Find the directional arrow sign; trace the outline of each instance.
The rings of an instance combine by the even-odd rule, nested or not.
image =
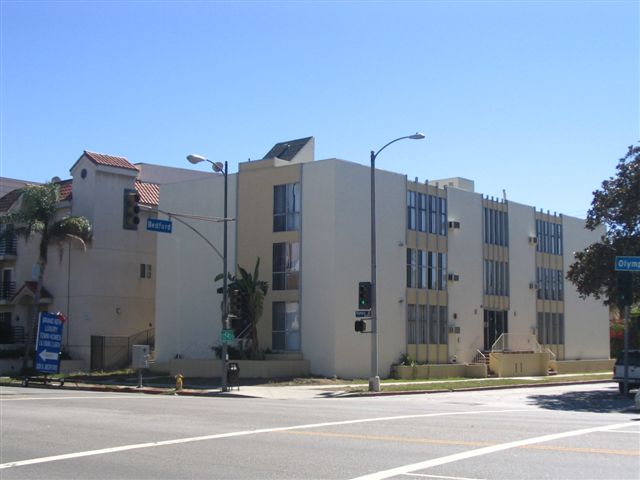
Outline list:
[[[44,350],[37,355],[43,360],[46,361],[52,361],[50,360],[56,361],[58,358],[58,352],[55,352]]]

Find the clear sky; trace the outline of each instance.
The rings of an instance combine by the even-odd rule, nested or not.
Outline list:
[[[184,158],[188,153],[200,153],[216,161],[228,160],[232,172],[240,161],[261,158],[277,142],[309,136],[316,138],[316,159],[339,158],[369,165],[369,152],[400,136],[423,131],[427,140],[398,142],[378,157],[377,166],[423,180],[460,176],[475,180],[477,192],[512,200],[568,215],[585,216],[595,189],[615,172],[615,164],[639,138],[640,2],[636,1],[146,1],[1,1],[0,176],[44,182],[52,177],[69,178],[69,169],[85,149],[125,157],[132,161],[191,168]]]

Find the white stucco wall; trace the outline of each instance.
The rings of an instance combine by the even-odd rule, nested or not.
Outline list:
[[[536,300],[537,290],[529,288],[529,283],[536,283],[536,245],[529,242],[529,237],[536,237],[535,222],[535,211],[533,207],[527,206],[509,201],[508,206],[509,236],[509,276],[510,308],[508,320],[509,333],[521,336],[531,335],[536,327]]]
[[[483,349],[483,268],[482,245],[482,195],[455,188],[447,188],[448,221],[460,221],[460,229],[448,229],[448,272],[460,275],[459,282],[448,282],[449,306],[449,323],[460,327],[459,343],[450,346],[450,355],[456,355],[459,363],[470,362],[476,351]],[[454,314],[458,317],[453,319]]]
[[[223,282],[214,283],[214,277],[223,271],[222,259],[201,237],[174,218],[172,234],[158,234],[157,255],[156,334],[156,358],[158,362],[167,362],[177,355],[191,359],[206,359],[215,357],[212,347],[219,344],[221,325],[220,304],[222,297],[215,291]],[[224,181],[222,176],[212,174],[203,179],[160,186],[160,211],[215,217],[223,217]],[[223,224],[183,218],[215,246],[222,255],[223,248]],[[235,222],[228,222],[228,271],[235,274]],[[236,175],[230,175],[228,182],[228,216],[233,219],[236,215]],[[164,214],[158,218],[167,218]]]
[[[565,279],[565,356],[567,360],[609,358],[610,354],[609,335],[609,317],[608,308],[603,305],[602,301],[593,298],[581,299],[572,283]],[[564,271],[565,275],[569,267],[574,261],[574,253],[599,240],[601,236],[605,233],[604,228],[599,228],[592,232],[584,228],[584,220],[567,216],[562,216],[564,237],[563,250]]]
[[[354,328],[354,312],[357,308],[358,282],[370,280],[370,170],[367,166],[336,160],[326,160],[307,164],[303,166],[302,261],[302,348],[305,359],[310,360],[312,373],[345,377],[368,377],[371,371],[371,353],[372,335],[355,333]],[[379,373],[383,378],[389,375],[390,366],[404,350],[406,333],[404,308],[405,282],[405,249],[403,245],[405,225],[406,180],[404,176],[378,170],[376,199],[377,223],[379,337]]]

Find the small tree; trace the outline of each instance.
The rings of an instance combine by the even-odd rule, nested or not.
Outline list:
[[[12,234],[29,240],[36,235],[40,236],[38,251],[38,274],[35,294],[27,327],[27,337],[23,357],[22,370],[26,371],[30,351],[34,349],[40,299],[42,294],[43,282],[48,259],[48,250],[50,245],[68,240],[74,240],[78,242],[85,248],[92,238],[92,229],[89,220],[84,217],[70,216],[60,219],[56,219],[58,200],[58,185],[51,183],[40,185],[27,186],[23,188],[15,211],[3,217],[1,222],[13,225]]]
[[[235,289],[239,290],[240,296],[240,304],[238,309],[232,307],[231,314],[235,315],[245,322],[243,324],[250,324],[251,351],[254,358],[259,354],[259,342],[257,330],[257,325],[263,313],[264,303],[264,299],[269,289],[268,282],[259,280],[259,272],[260,258],[258,257],[252,274],[238,265],[239,276],[229,274],[228,279],[228,290]],[[219,274],[215,277],[215,281],[219,281],[223,278],[223,274]]]
[[[591,207],[587,214],[586,227],[592,230],[603,224],[608,228],[601,241],[590,245],[584,250],[575,254],[576,262],[569,267],[567,277],[575,286],[581,297],[593,296],[597,299],[603,298],[604,303],[618,306],[619,276],[614,269],[615,256],[640,256],[640,145],[632,145],[624,158],[620,159],[616,167],[617,175],[602,183],[602,188],[594,192]],[[640,279],[638,274],[633,274],[632,301],[640,301]]]

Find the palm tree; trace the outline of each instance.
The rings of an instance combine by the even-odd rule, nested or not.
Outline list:
[[[68,240],[74,240],[80,243],[84,250],[92,237],[91,224],[87,218],[78,216],[69,216],[57,220],[58,200],[58,186],[52,182],[41,185],[32,185],[22,188],[16,210],[2,218],[2,222],[14,225],[12,233],[28,240],[36,235],[40,235],[37,264],[38,268],[38,276],[30,318],[27,327],[27,336],[23,358],[22,370],[26,370],[30,351],[34,346],[38,317],[38,308],[41,298],[44,275],[48,259],[48,250],[50,245]]]
[[[254,268],[253,275],[239,265],[238,268],[239,275],[233,276],[229,274],[228,279],[228,288],[231,292],[236,291],[239,299],[236,305],[231,301],[231,313],[250,326],[251,351],[254,359],[259,352],[259,343],[257,329],[257,324],[263,313],[264,299],[269,289],[268,282],[259,280],[259,272],[260,258],[258,257]],[[223,278],[223,274],[219,274],[215,277],[215,281],[219,281]]]

